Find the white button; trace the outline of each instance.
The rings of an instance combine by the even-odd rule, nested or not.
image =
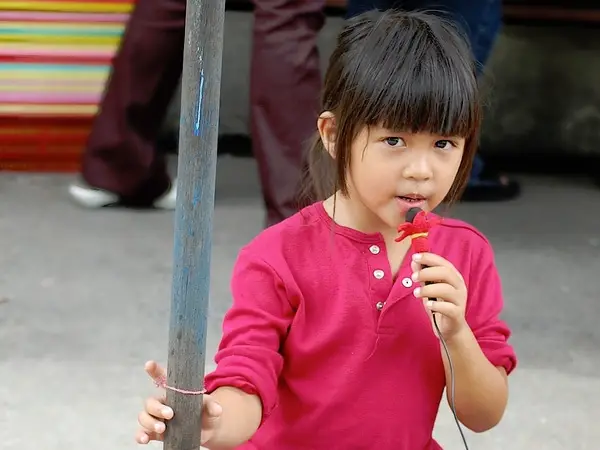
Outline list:
[[[373,274],[376,279],[381,279],[383,278],[385,274],[383,270],[378,270],[380,269],[373,271]]]
[[[413,283],[412,279],[407,277],[402,280],[402,283],[404,287],[408,288],[412,287]]]
[[[379,246],[375,245],[372,245],[370,248],[370,252],[373,254],[379,254],[380,250]]]
[[[385,302],[378,302],[376,305],[377,310],[381,311],[383,308],[385,304]]]

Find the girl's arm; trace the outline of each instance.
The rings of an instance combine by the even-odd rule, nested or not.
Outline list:
[[[214,391],[211,395],[222,407],[222,414],[219,419],[220,423],[215,435],[203,446],[211,450],[226,450],[233,449],[248,441],[257,430],[260,424],[262,416],[262,406],[261,401],[258,396],[248,394],[239,389],[232,387],[220,387]]]
[[[508,398],[508,376],[516,366],[516,358],[513,347],[508,343],[511,331],[500,318],[503,307],[503,297],[500,277],[496,267],[492,248],[488,241],[480,235],[480,239],[473,239],[473,258],[468,275],[468,293],[465,316],[468,326],[452,338],[447,343],[454,367],[455,395],[454,402],[458,419],[473,432],[483,432],[492,428],[500,422],[505,411]],[[447,399],[451,401],[451,382],[449,366],[443,347],[441,351],[444,362],[447,384]]]
[[[205,389],[222,406],[222,413],[213,436],[206,446],[212,450],[219,450],[235,448],[250,439],[275,408],[278,402],[278,382],[285,361],[280,351],[296,312],[289,299],[294,292],[291,283],[284,281],[276,270],[257,252],[269,246],[258,240],[258,244],[251,244],[240,251],[234,268],[231,286],[233,301],[223,320],[223,333],[215,359],[218,367],[204,377]]]
[[[507,373],[504,367],[495,367],[484,354],[470,328],[465,327],[465,331],[456,335],[450,340],[446,342],[452,360],[454,372],[455,399],[454,404],[458,418],[466,427],[475,432],[484,432],[496,426],[500,421],[506,408],[508,397]],[[447,397],[449,404],[452,404],[451,391],[451,378],[450,367],[445,352],[442,347],[442,351],[447,383]]]

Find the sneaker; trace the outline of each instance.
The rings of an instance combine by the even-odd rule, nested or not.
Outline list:
[[[70,185],[68,191],[71,198],[78,204],[83,207],[92,209],[101,208],[117,204],[119,202],[119,198],[116,194],[100,189],[95,188],[81,184],[75,183]]]
[[[91,209],[96,209],[116,205],[120,203],[120,199],[118,195],[108,191],[96,188],[80,183],[75,183],[70,185],[68,190],[70,197],[79,205]],[[176,180],[174,180],[165,194],[154,201],[153,206],[158,209],[169,210],[174,210],[176,206],[177,188]]]
[[[167,192],[160,197],[154,201],[153,206],[158,209],[169,210],[173,210],[176,208],[177,188],[177,181],[173,180]]]

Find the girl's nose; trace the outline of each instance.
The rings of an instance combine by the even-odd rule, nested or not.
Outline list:
[[[416,155],[409,160],[404,168],[403,176],[408,179],[412,179],[420,181],[426,181],[432,177],[432,168],[429,159],[426,155],[420,154],[422,155]]]

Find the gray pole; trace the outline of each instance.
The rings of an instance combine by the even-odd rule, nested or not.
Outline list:
[[[175,217],[174,246],[174,267],[173,271],[167,383],[176,388],[199,392],[203,386],[209,292],[216,167],[225,0],[187,0],[186,29],[182,83],[181,120],[178,169],[178,193]],[[167,403],[174,409],[174,418],[168,425],[163,448],[167,450],[190,450],[199,448],[202,395],[187,395],[167,390]]]

